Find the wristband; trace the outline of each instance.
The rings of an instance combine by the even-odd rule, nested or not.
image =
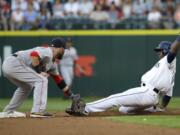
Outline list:
[[[61,90],[65,88],[67,86],[64,80],[62,80],[58,85],[57,83],[58,86]]]

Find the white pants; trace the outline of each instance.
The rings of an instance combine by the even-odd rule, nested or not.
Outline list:
[[[60,66],[60,70],[61,74],[67,85],[71,86],[72,85],[73,77],[74,77],[73,66]]]
[[[143,86],[141,87],[139,87],[133,88],[121,93],[115,94],[97,101],[89,103],[86,104],[85,111],[90,112],[100,112],[105,111],[113,107],[119,107],[119,111],[124,113],[128,113],[137,109],[141,109],[144,108],[144,109],[157,104],[158,102],[159,97],[157,93],[153,91],[153,87]]]

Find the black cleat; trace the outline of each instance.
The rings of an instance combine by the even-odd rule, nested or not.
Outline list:
[[[53,117],[53,114],[46,112],[33,112],[35,113],[31,113],[30,116],[30,117],[35,118],[40,118]]]

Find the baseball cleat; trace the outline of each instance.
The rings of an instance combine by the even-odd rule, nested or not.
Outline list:
[[[53,117],[53,114],[46,112],[33,112],[35,113],[31,113],[30,116],[30,117],[35,118],[40,118]]]
[[[73,110],[72,112],[71,108],[66,108],[65,112],[69,114],[69,115],[73,115]]]
[[[88,116],[89,114],[90,113],[86,111],[82,111],[84,112],[81,112],[81,116]]]
[[[75,112],[70,108],[68,108],[64,111],[68,114],[74,116],[88,116],[90,114],[88,112],[84,111],[79,112]]]
[[[1,112],[0,114],[0,118],[21,118],[26,117],[26,114],[21,112],[13,111],[11,112]]]

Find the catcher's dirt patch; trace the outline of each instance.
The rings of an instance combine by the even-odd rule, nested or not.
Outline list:
[[[73,117],[66,114],[62,112],[56,114],[56,117],[52,118],[29,118],[7,119],[0,119],[0,135],[40,135],[38,134],[45,135],[145,135],[153,135],[151,134],[160,135],[179,135],[180,131],[180,129],[172,128],[167,128],[151,126],[146,125],[130,124],[125,123],[115,122],[108,120],[103,119],[100,117]],[[115,110],[114,112],[111,111],[106,113],[110,115],[115,114]],[[175,113],[175,110],[171,111]],[[180,109],[178,113],[180,114]],[[116,115],[118,114],[116,111]]]

